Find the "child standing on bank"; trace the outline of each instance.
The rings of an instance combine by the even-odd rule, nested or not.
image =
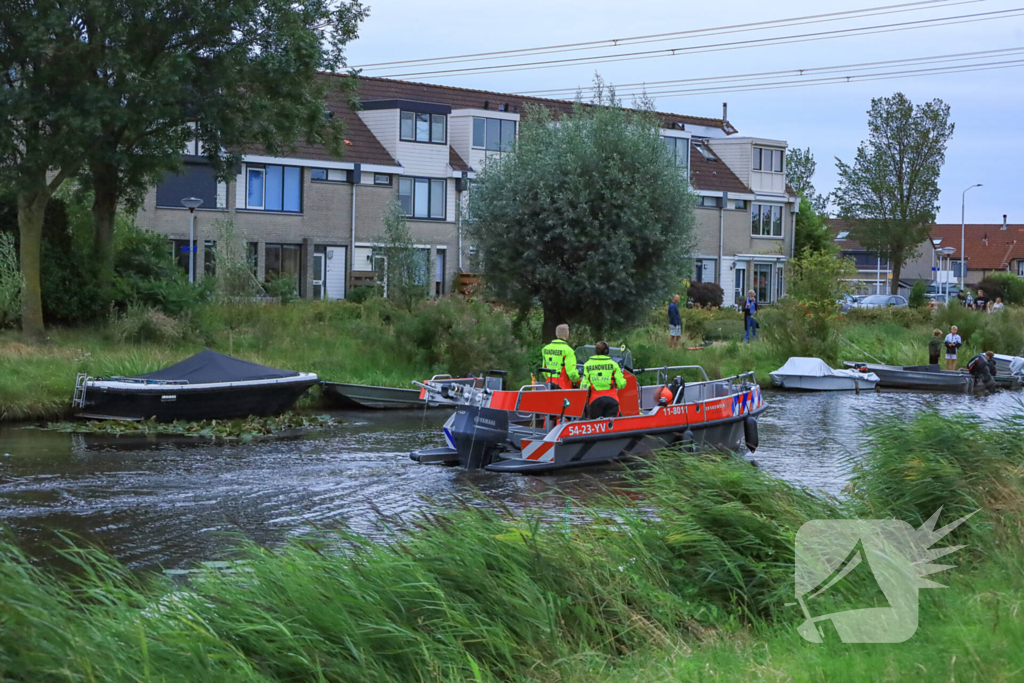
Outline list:
[[[955,325],[950,328],[950,333],[946,335],[944,342],[946,349],[946,370],[955,370],[957,361],[957,350],[962,344],[962,339],[958,333],[958,329]]]
[[[935,329],[933,332],[933,337],[929,342],[928,346],[929,354],[929,364],[938,366],[943,344],[942,339],[942,334],[940,329]]]

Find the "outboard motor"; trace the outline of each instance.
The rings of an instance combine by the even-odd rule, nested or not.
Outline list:
[[[755,452],[759,444],[757,418],[753,416],[748,416],[744,421],[744,431],[745,443],[751,453]]]
[[[465,406],[457,410],[450,431],[450,437],[458,454],[459,464],[466,469],[481,469],[491,463],[495,453],[502,449],[508,438],[508,415],[507,411]]]

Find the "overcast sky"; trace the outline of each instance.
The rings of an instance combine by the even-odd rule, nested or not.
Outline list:
[[[973,183],[984,184],[967,195],[967,222],[1000,223],[1005,212],[1011,223],[1024,223],[1024,67],[762,91],[655,97],[658,110],[720,118],[723,100],[729,102],[729,119],[741,134],[786,140],[791,147],[810,147],[819,165],[813,182],[820,193],[835,188],[835,156],[851,162],[858,143],[867,136],[866,114],[871,98],[901,91],[916,103],[939,97],[950,105],[956,128],[942,173],[939,222],[960,223],[961,191]],[[349,52],[349,64],[354,65],[581,42],[723,26],[900,4],[907,0],[821,0],[811,3],[785,1],[771,3],[728,0],[712,3],[655,2],[629,3],[607,0],[520,0],[516,2],[444,3],[404,0],[368,1],[371,14]],[[612,84],[723,76],[1024,47],[1024,16],[1003,17],[997,20],[820,41],[592,65],[413,80],[507,92],[590,85],[595,69]],[[622,48],[628,52],[851,28],[1014,9],[1024,5],[1004,0],[950,1],[912,12],[721,36],[693,38]],[[606,51],[535,57],[529,61],[610,53]],[[988,62],[1024,59],[1024,54],[988,58]],[[368,71],[366,75],[385,75],[389,72]]]

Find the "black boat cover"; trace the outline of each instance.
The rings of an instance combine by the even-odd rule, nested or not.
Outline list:
[[[186,381],[191,384],[231,382],[292,377],[299,375],[298,372],[273,368],[246,361],[212,351],[207,349],[174,365],[152,373],[135,376],[131,379],[174,381]]]

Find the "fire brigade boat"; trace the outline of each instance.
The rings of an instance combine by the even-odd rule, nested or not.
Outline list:
[[[455,412],[442,427],[446,446],[411,452],[413,461],[503,472],[534,473],[615,461],[679,442],[697,448],[740,450],[744,444],[753,452],[758,445],[757,416],[767,407],[752,372],[712,381],[700,366],[676,366],[636,371],[657,374],[657,384],[639,387],[635,374],[624,368],[627,386],[619,391],[620,415],[614,418],[583,418],[589,397],[587,389],[553,390],[546,384],[532,384],[513,391],[453,383],[444,375],[419,384],[422,398],[429,403],[455,407]],[[704,379],[687,383],[682,380],[683,371],[697,371]]]

